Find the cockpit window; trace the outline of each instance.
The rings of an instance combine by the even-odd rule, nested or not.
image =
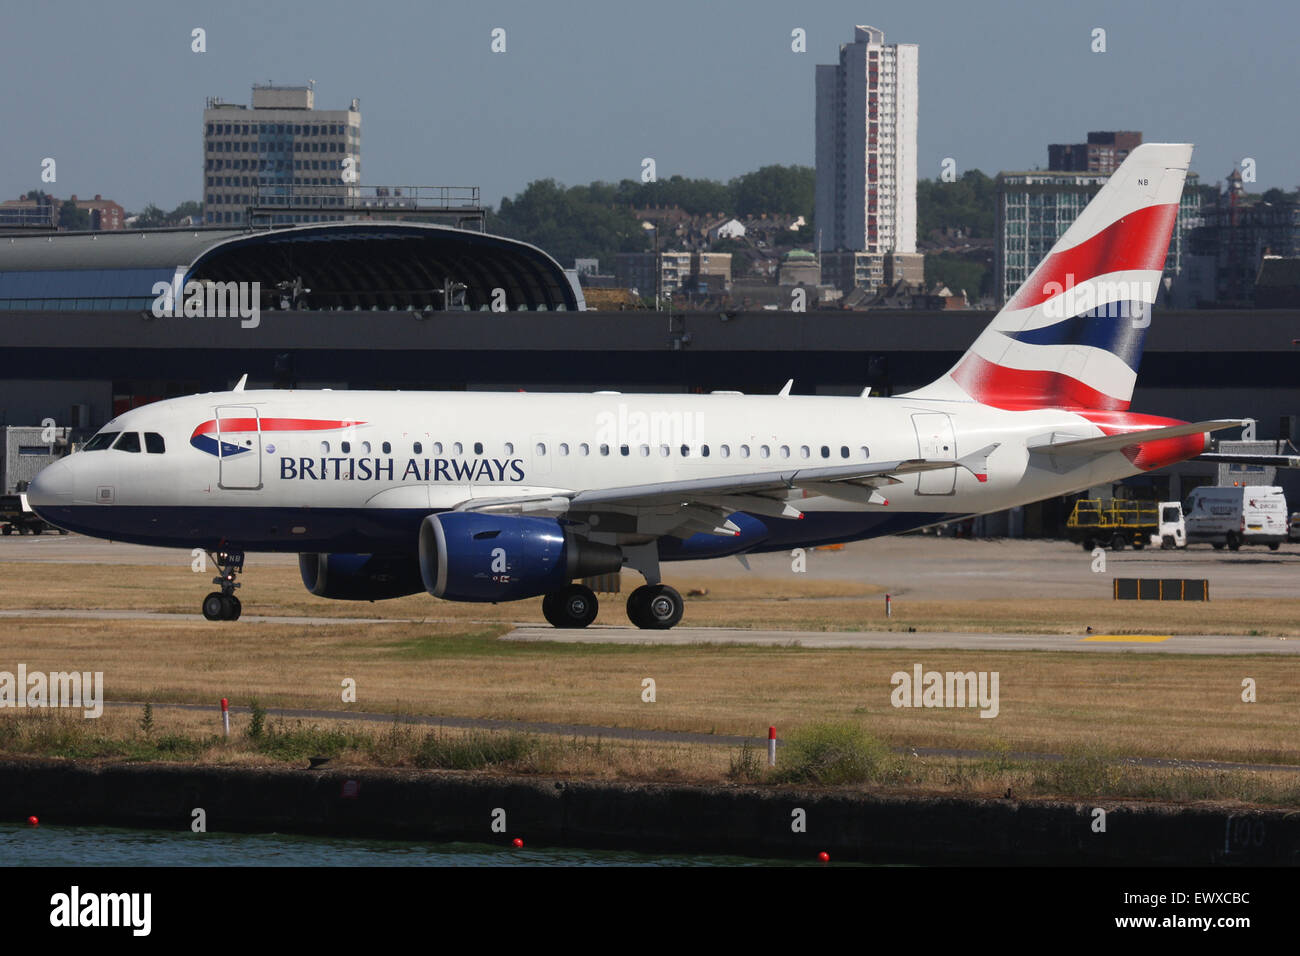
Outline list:
[[[101,432],[92,437],[82,449],[86,451],[101,450],[108,448],[120,433],[113,430],[113,432]]]
[[[137,453],[141,451],[139,434],[135,432],[123,432],[113,446],[113,450],[119,450],[127,452]]]
[[[157,433],[145,433],[146,451],[151,454],[161,454],[165,453],[165,445],[163,437]]]

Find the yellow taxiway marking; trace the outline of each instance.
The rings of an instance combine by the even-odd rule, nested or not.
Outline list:
[[[1093,635],[1081,639],[1086,642],[1122,642],[1145,643],[1158,643],[1170,639],[1173,635]]]

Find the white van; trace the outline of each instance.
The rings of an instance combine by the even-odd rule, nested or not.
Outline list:
[[[1274,486],[1243,486],[1196,488],[1188,499],[1184,510],[1188,543],[1207,542],[1219,549],[1225,546],[1235,551],[1242,545],[1267,545],[1274,551],[1287,537],[1287,507],[1282,488]]]

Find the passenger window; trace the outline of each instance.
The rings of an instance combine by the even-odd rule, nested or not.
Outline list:
[[[391,445],[389,441],[384,441],[381,446],[382,452],[384,455],[391,454]]]
[[[330,445],[328,441],[322,441],[320,444],[320,450],[323,455],[328,455],[330,452]]]
[[[620,452],[622,456],[627,457],[630,453],[630,449],[628,445],[625,444],[620,446]]]
[[[669,457],[671,452],[670,447],[666,444],[662,444],[659,446],[659,450],[661,457]]]
[[[544,443],[537,443],[536,448],[536,454],[539,456],[544,456],[546,453],[546,447]]]
[[[475,442],[473,447],[475,455],[482,455],[483,451],[483,444],[480,442]],[[385,451],[387,451],[387,447],[385,447]]]
[[[790,450],[789,446],[781,445],[779,450],[779,454],[781,458],[790,458]]]
[[[417,455],[422,454],[422,446],[421,442],[417,441],[413,443],[413,453]]]
[[[362,441],[360,444],[360,449],[363,455],[368,455],[371,453],[371,444],[367,441]]]
[[[504,445],[504,453],[508,456],[514,454],[514,446],[512,442],[506,442]],[[561,446],[561,453],[568,455],[568,446],[566,444]]]
[[[134,432],[123,432],[113,446],[114,450],[119,450],[127,452],[137,453],[141,450],[139,434]]]
[[[701,446],[701,457],[709,457],[710,453],[709,445],[705,444]]]
[[[809,458],[811,453],[809,446],[800,446],[800,453],[801,457],[805,459]]]
[[[147,452],[153,454],[161,454],[165,453],[165,445],[163,437],[157,433],[145,433],[145,439]]]
[[[441,455],[443,452],[443,446],[441,442],[434,441],[431,446],[432,453],[435,455]]]
[[[558,446],[558,451],[561,456],[568,456],[570,452],[569,444],[565,443],[560,443]],[[507,454],[511,454],[514,447],[507,442]]]
[[[841,446],[840,455],[842,459],[846,459],[850,457],[850,452],[848,446]]]
[[[599,451],[600,455],[604,456],[608,456],[609,452],[609,444],[601,444],[599,447]]]
[[[680,448],[681,456],[685,458],[685,457],[689,457],[690,451],[688,445],[684,444]]]
[[[453,454],[460,455],[463,453],[463,445],[459,442],[454,442],[452,447]],[[540,453],[545,455],[544,446],[539,446],[543,449]]]
[[[750,455],[750,449],[748,445],[742,444],[739,449],[740,457],[743,458],[748,458]]]
[[[93,437],[83,448],[84,451],[102,450],[110,447],[112,443],[118,436],[120,432],[101,432]]]
[[[648,457],[650,453],[650,449],[648,445],[644,445],[639,446],[639,450],[641,457]]]
[[[720,446],[720,453],[721,457],[726,458],[730,457],[730,448],[728,444],[724,444]]]
[[[578,447],[579,447],[579,451],[582,456],[588,456],[590,453],[590,447],[588,443],[580,443]]]
[[[769,446],[764,445],[760,447],[760,457],[765,459],[770,456],[770,451]]]
[[[822,458],[827,458],[830,456],[830,452],[828,446],[821,446],[820,452]]]
[[[862,455],[864,459],[870,458],[868,446],[861,446],[860,450]]]
[[[349,454],[351,446],[349,441],[342,441],[340,444],[340,451],[344,454]]]

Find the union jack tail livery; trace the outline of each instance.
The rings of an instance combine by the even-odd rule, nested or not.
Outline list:
[[[1123,411],[1129,407],[1151,308],[1155,300],[1192,150],[1191,144],[1147,144],[1137,146],[961,359],[947,374],[912,397],[972,401],[1005,409],[1066,408]]]

